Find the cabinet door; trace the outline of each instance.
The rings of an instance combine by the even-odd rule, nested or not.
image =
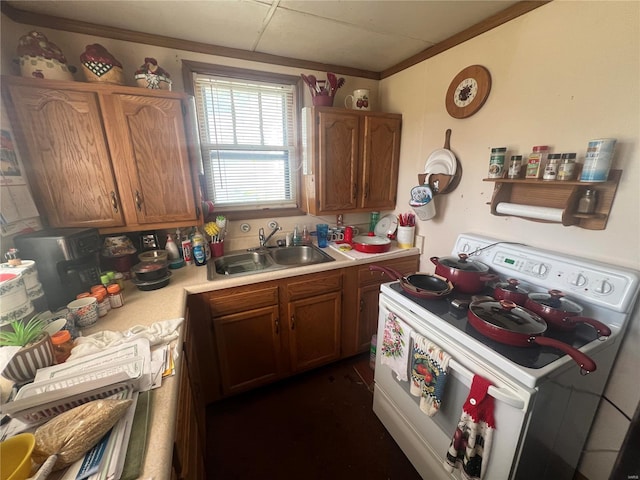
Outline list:
[[[104,100],[114,102],[115,119],[118,125],[109,123],[108,130],[113,137],[121,155],[114,155],[114,160],[122,170],[128,172],[130,211],[135,213],[127,219],[129,223],[147,224],[198,220],[198,212],[196,208],[195,184],[192,173],[187,145],[182,103],[180,99],[130,95],[114,95]]]
[[[20,146],[40,212],[51,227],[115,227],[125,225],[120,198],[111,164],[109,150],[102,125],[102,115],[97,93],[67,89],[49,89],[9,84],[6,88],[15,112],[14,119],[19,124],[14,126],[15,134],[23,140]]]
[[[359,145],[359,119],[358,115],[346,113],[323,112],[318,113],[318,171],[316,175],[318,179],[318,214],[329,212],[341,212],[358,208],[358,198],[360,186],[358,185]]]
[[[377,330],[379,291],[379,284],[359,287],[357,297],[358,306],[357,339],[357,351],[366,351],[370,348],[370,344],[372,336]]]
[[[401,132],[401,119],[397,116],[367,116],[363,118],[364,126],[363,154],[362,167],[362,183],[361,207],[367,209],[394,209],[396,204]]]
[[[339,359],[340,353],[341,292],[337,291],[294,301],[288,304],[289,345],[292,370],[297,372],[319,366]]]
[[[278,314],[278,306],[274,305],[224,316],[213,319],[220,369],[223,394],[228,395],[232,394],[272,382],[280,377],[282,372],[281,361],[280,332],[281,327]]]

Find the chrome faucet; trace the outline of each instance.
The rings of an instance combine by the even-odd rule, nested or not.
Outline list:
[[[281,228],[283,227],[278,226],[273,229],[269,235],[265,238],[264,234],[265,234],[264,228],[260,228],[259,231],[259,237],[260,247],[265,247],[268,241],[272,238],[275,233],[283,229]]]

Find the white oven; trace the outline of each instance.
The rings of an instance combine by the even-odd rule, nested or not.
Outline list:
[[[561,290],[584,307],[583,315],[601,320],[613,331],[606,340],[601,340],[590,326],[583,324],[570,333],[547,330],[546,335],[570,344],[592,358],[597,364],[597,370],[585,376],[570,357],[551,347],[523,347],[505,346],[489,340],[469,325],[466,310],[456,308],[460,303],[451,299],[470,301],[470,297],[454,292],[446,299],[428,300],[412,297],[397,281],[381,285],[377,351],[381,352],[386,317],[391,313],[414,331],[437,345],[451,356],[440,410],[430,417],[420,409],[420,399],[410,393],[410,381],[399,381],[390,367],[381,363],[381,354],[376,356],[373,410],[423,478],[430,480],[463,478],[457,468],[451,474],[444,468],[445,458],[462,412],[474,375],[480,375],[492,384],[487,393],[494,398],[495,425],[488,462],[483,461],[484,480],[531,479],[552,478],[556,480],[572,478],[622,339],[629,318],[638,296],[639,282],[638,272],[623,268],[469,234],[461,234],[452,251],[469,253],[503,278],[516,278],[531,291]]]

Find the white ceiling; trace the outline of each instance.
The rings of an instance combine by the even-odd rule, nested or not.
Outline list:
[[[112,27],[232,48],[377,72],[385,70],[518,2],[506,0],[415,0],[411,1],[391,0],[206,0],[131,0],[13,0],[6,2],[17,9]]]

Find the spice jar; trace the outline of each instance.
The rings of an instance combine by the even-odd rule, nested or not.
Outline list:
[[[505,167],[506,147],[491,148],[490,164],[489,165],[488,178],[503,178],[505,171]]]
[[[542,146],[534,146],[532,152],[528,158],[526,170],[526,178],[532,178],[536,179],[541,177],[545,167],[546,163],[547,156],[548,150],[548,146],[540,145]]]
[[[583,195],[578,202],[577,213],[584,214],[592,214],[595,212],[597,201],[597,191],[592,189],[586,189]]]
[[[54,354],[57,365],[58,364],[65,362],[70,355],[72,349],[74,345],[73,340],[69,331],[67,330],[61,330],[51,335],[51,340],[53,347]]]
[[[548,157],[548,161],[545,167],[543,176],[543,180],[556,180],[559,166],[561,161],[561,154],[550,154]]]
[[[98,313],[99,317],[106,316],[110,309],[110,302],[107,298],[107,293],[105,289],[101,290],[97,290],[91,295],[96,298],[98,307]]]
[[[121,291],[119,286],[116,284],[112,284],[107,287],[107,291],[109,296],[109,301],[112,308],[118,308],[124,306],[124,297]]]
[[[576,157],[576,153],[563,153],[561,157],[562,160],[559,166],[558,171],[557,179],[563,181],[572,180],[574,177],[575,165]]]
[[[508,178],[513,179],[521,178],[522,166],[522,162],[523,158],[522,155],[512,155],[509,166],[508,174]]]

